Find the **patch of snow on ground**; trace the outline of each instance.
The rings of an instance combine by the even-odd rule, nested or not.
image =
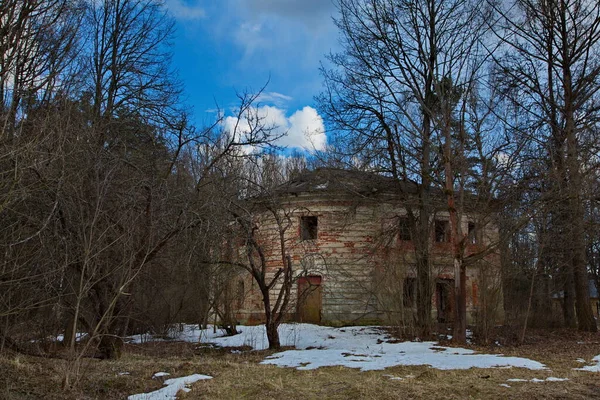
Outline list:
[[[296,338],[296,350],[290,350],[274,354],[261,363],[307,370],[328,366],[342,366],[361,369],[362,371],[377,370],[399,365],[429,365],[434,368],[446,370],[456,369],[485,368],[508,366],[535,369],[546,369],[543,364],[528,359],[515,357],[505,357],[497,355],[477,354],[472,350],[439,346],[434,342],[411,342],[389,343],[387,335],[375,327],[357,327],[333,328],[302,324],[296,324],[296,332],[287,334]]]
[[[592,359],[593,362],[596,362],[596,365],[593,365],[585,366],[581,368],[576,368],[576,370],[586,371],[591,372],[600,372],[600,354]]]
[[[63,342],[64,340],[64,335],[62,334],[56,334],[58,335],[48,337],[44,340],[48,340],[54,342]],[[84,332],[77,332],[75,338],[76,336],[76,342],[79,342],[88,336],[88,333]],[[37,343],[43,340],[40,339],[33,339],[29,341],[32,343]]]
[[[76,335],[76,341],[78,342],[88,336],[88,333],[82,332],[77,332]],[[56,337],[56,341],[59,342],[63,342],[64,340],[64,335],[62,334],[58,334]]]
[[[200,380],[212,379],[212,377],[210,376],[198,374],[193,374],[193,375],[166,380],[164,383],[166,386],[154,392],[138,394],[128,396],[128,400],[176,400],[176,393],[181,390],[188,392],[192,389],[186,387]]]
[[[440,346],[433,342],[412,342],[388,343],[390,337],[377,327],[349,327],[337,328],[305,324],[281,324],[279,328],[281,346],[295,347],[295,349],[276,353],[264,360],[262,364],[269,364],[306,370],[327,366],[343,366],[365,370],[379,370],[398,365],[429,365],[435,368],[447,370],[456,369],[507,367],[518,367],[536,370],[546,369],[545,365],[529,359],[516,357],[505,357],[501,355],[476,354],[473,350]],[[214,333],[212,328],[202,330],[193,325],[184,325],[182,329],[171,336],[173,340],[210,343],[223,347],[234,347],[249,346],[256,350],[263,350],[268,348],[265,326],[238,326],[240,334],[232,336],[222,336],[221,332]],[[137,343],[152,339],[151,337],[138,335],[131,338]]]
[[[511,386],[507,384],[503,383],[501,384],[499,384],[499,386],[509,388],[511,388]]]
[[[507,382],[531,382],[535,383],[548,382],[562,382],[567,381],[570,379],[566,378],[549,377],[545,379],[534,378],[530,380],[524,379],[515,378],[507,379]]]
[[[156,379],[162,377],[171,375],[169,374],[171,373],[163,372],[159,372],[155,373],[152,377],[152,379]]]
[[[295,346],[297,350],[290,350],[273,354],[262,363],[307,370],[328,366],[344,366],[364,370],[379,370],[398,365],[429,365],[438,369],[452,369],[487,368],[507,366],[535,369],[546,369],[543,364],[529,359],[514,357],[505,357],[497,355],[477,354],[472,350],[437,346],[435,342],[413,342],[387,343],[389,337],[376,327],[352,327],[336,328],[304,324],[281,324],[279,331],[282,346]],[[249,327],[240,327],[241,334],[230,337],[213,338],[208,339],[220,346],[238,346],[247,345],[257,349],[266,349],[268,345],[264,325]]]
[[[150,334],[140,334],[131,336],[127,339],[130,343],[139,344],[149,342],[172,341],[180,341],[196,343],[201,341],[205,342],[213,338],[219,337],[223,335],[222,331],[217,328],[216,333],[211,325],[208,329],[199,329],[198,325],[184,324],[180,325],[179,324],[173,326],[169,333],[169,338],[159,337],[155,337]]]

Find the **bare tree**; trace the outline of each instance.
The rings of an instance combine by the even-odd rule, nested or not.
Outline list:
[[[584,227],[585,223],[585,199],[584,182],[586,175],[596,168],[586,160],[594,160],[589,144],[596,140],[595,132],[598,119],[598,91],[600,87],[600,5],[596,2],[573,0],[540,1],[534,0],[518,0],[497,9],[501,16],[502,30],[497,31],[507,47],[506,54],[497,60],[507,80],[507,92],[518,110],[526,115],[529,122],[521,132],[537,144],[550,177],[545,199],[552,207],[551,243],[544,248],[555,249],[552,261],[563,282],[565,323],[571,326],[575,323],[574,307],[580,331],[596,331],[596,324],[590,309]]]
[[[244,241],[243,260],[238,262],[238,266],[248,271],[257,284],[261,294],[265,315],[265,325],[270,349],[276,349],[280,347],[278,328],[283,319],[289,311],[288,307],[290,302],[292,285],[295,279],[291,258],[288,252],[286,234],[292,225],[290,211],[273,205],[268,200],[258,207],[264,206],[262,213],[257,209],[230,210],[239,230],[237,234],[240,239]],[[278,254],[277,267],[273,265],[273,253]],[[267,225],[260,228],[262,224]]]
[[[471,167],[467,162],[476,150],[484,151],[486,158],[480,161],[490,162],[491,155],[484,130],[479,129],[479,138],[473,129],[483,127],[483,122],[468,119],[477,117],[471,100],[479,95],[477,82],[486,57],[482,42],[487,31],[487,9],[482,3],[463,0],[436,1],[432,0],[341,0],[337,2],[341,16],[336,22],[341,32],[343,53],[330,55],[329,60],[335,69],[323,68],[326,90],[319,98],[322,112],[345,141],[345,156],[350,163],[354,163],[353,157],[359,157],[363,168],[376,169],[390,174],[400,182],[416,184],[418,203],[409,201],[410,193],[399,193],[404,197],[417,259],[417,294],[418,324],[426,336],[431,326],[431,228],[436,207],[432,192],[439,188],[445,193],[455,265],[457,301],[455,340],[464,341],[466,319],[462,257],[468,234],[460,230],[460,216],[464,214],[462,200]],[[479,147],[470,146],[479,139]]]
[[[72,65],[78,44],[77,37],[81,16],[81,10],[77,8],[76,4],[65,0],[39,1],[16,1],[10,0],[0,4],[0,30],[2,34],[0,41],[0,104],[2,108],[2,127],[5,135],[11,135],[25,108],[29,107],[35,102],[46,102],[52,98],[57,90],[64,90],[65,84],[61,79]]]
[[[81,11],[72,1],[51,1],[4,1],[0,6],[0,172],[1,179],[0,190],[1,213],[3,222],[0,232],[0,241],[4,250],[0,271],[0,322],[0,352],[5,345],[18,346],[11,333],[20,333],[26,321],[24,317],[35,315],[37,310],[44,308],[49,312],[49,307],[56,304],[59,294],[56,283],[61,277],[60,264],[54,264],[48,258],[48,252],[54,251],[50,242],[43,239],[52,225],[52,219],[57,208],[57,192],[62,184],[63,179],[41,180],[41,172],[61,158],[54,150],[60,150],[65,138],[60,128],[68,124],[58,116],[57,110],[67,113],[72,103],[66,98],[73,92],[69,75],[73,73]]]

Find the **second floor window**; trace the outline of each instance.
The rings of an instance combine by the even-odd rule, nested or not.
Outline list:
[[[400,217],[399,220],[399,227],[398,225],[399,233],[399,239],[402,241],[411,241],[411,232],[409,222],[407,217]]]
[[[316,240],[318,233],[318,216],[302,216],[300,219],[300,236],[301,240]]]
[[[478,242],[477,233],[477,229],[475,223],[469,221],[468,226],[468,243],[471,244],[477,244]]]
[[[435,227],[434,234],[435,242],[441,243],[444,242],[448,242],[450,238],[449,231],[449,221],[441,220],[436,220],[435,223]]]

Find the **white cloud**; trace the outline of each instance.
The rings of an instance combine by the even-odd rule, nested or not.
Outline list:
[[[286,110],[273,106],[265,105],[251,110],[253,117],[257,117],[267,129],[272,128],[272,133],[274,136],[283,135],[274,143],[282,147],[303,149],[308,151],[323,150],[326,144],[326,138],[324,124],[322,118],[314,108],[306,106],[300,110],[295,111],[290,117],[286,116]],[[238,135],[247,135],[251,129],[251,124],[247,118],[238,119],[232,116],[227,116],[223,123],[223,128],[231,133]]]
[[[187,0],[166,0],[165,5],[169,13],[175,18],[179,20],[196,20],[204,18],[206,15],[206,10],[197,3],[198,0],[185,1]]]
[[[287,142],[285,145],[292,147],[297,147],[309,149],[322,150],[325,148],[326,140],[324,125],[322,118],[315,109],[309,106],[306,106],[301,110],[296,111],[289,119],[289,128],[288,135],[281,140]]]
[[[207,49],[205,59],[198,59],[199,65],[207,65],[220,73],[210,84],[239,88],[250,86],[257,87],[268,81],[271,89],[294,96],[293,107],[297,108],[310,103],[312,97],[322,89],[322,79],[318,71],[325,54],[339,47],[337,30],[331,18],[338,13],[330,0],[222,0],[218,1],[198,0],[164,0],[177,4],[185,1],[189,4],[200,4],[204,9],[206,17],[198,23],[181,23],[187,39],[192,43],[196,41],[200,44],[199,49],[192,49],[196,54]],[[290,104],[283,102],[271,102],[281,108],[288,108]]]
[[[329,22],[330,17],[335,11],[335,6],[332,0],[244,0],[249,14],[260,15],[270,15],[279,18],[284,18],[293,21],[298,21],[305,25],[312,30],[321,28],[323,23]]]
[[[250,65],[260,65],[265,69],[274,70],[285,69],[310,69],[316,71],[324,54],[337,46],[337,30],[331,17],[337,13],[332,0],[223,0],[218,13],[224,20],[219,25],[227,27],[223,33],[231,39],[241,49],[240,68],[246,68]]]
[[[270,103],[280,107],[286,103],[293,100],[293,98],[289,96],[276,92],[261,92],[257,97],[255,101],[259,103]]]

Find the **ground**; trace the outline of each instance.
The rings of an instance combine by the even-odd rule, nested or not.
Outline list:
[[[526,344],[517,346],[495,344],[483,347],[472,345],[466,347],[479,353],[497,354],[534,360],[545,365],[547,369],[505,368],[474,368],[459,370],[442,370],[423,365],[396,366],[378,370],[366,370],[336,366],[305,370],[260,364],[276,352],[265,350],[252,351],[248,345],[244,348],[217,347],[196,343],[170,341],[126,344],[121,361],[84,360],[80,381],[75,389],[63,390],[61,386],[67,361],[55,358],[43,358],[13,354],[0,357],[0,399],[122,399],[133,394],[146,393],[161,389],[166,379],[201,374],[212,376],[211,380],[200,380],[190,386],[192,392],[180,394],[179,399],[235,399],[242,398],[281,399],[328,399],[461,398],[560,398],[571,399],[600,397],[600,373],[577,370],[583,366],[593,365],[592,359],[600,353],[600,334],[582,334],[571,331],[537,332],[531,331]],[[548,377],[569,379],[564,381],[547,381]],[[152,378],[158,372],[165,372],[171,375]],[[531,382],[533,378],[544,382]]]

